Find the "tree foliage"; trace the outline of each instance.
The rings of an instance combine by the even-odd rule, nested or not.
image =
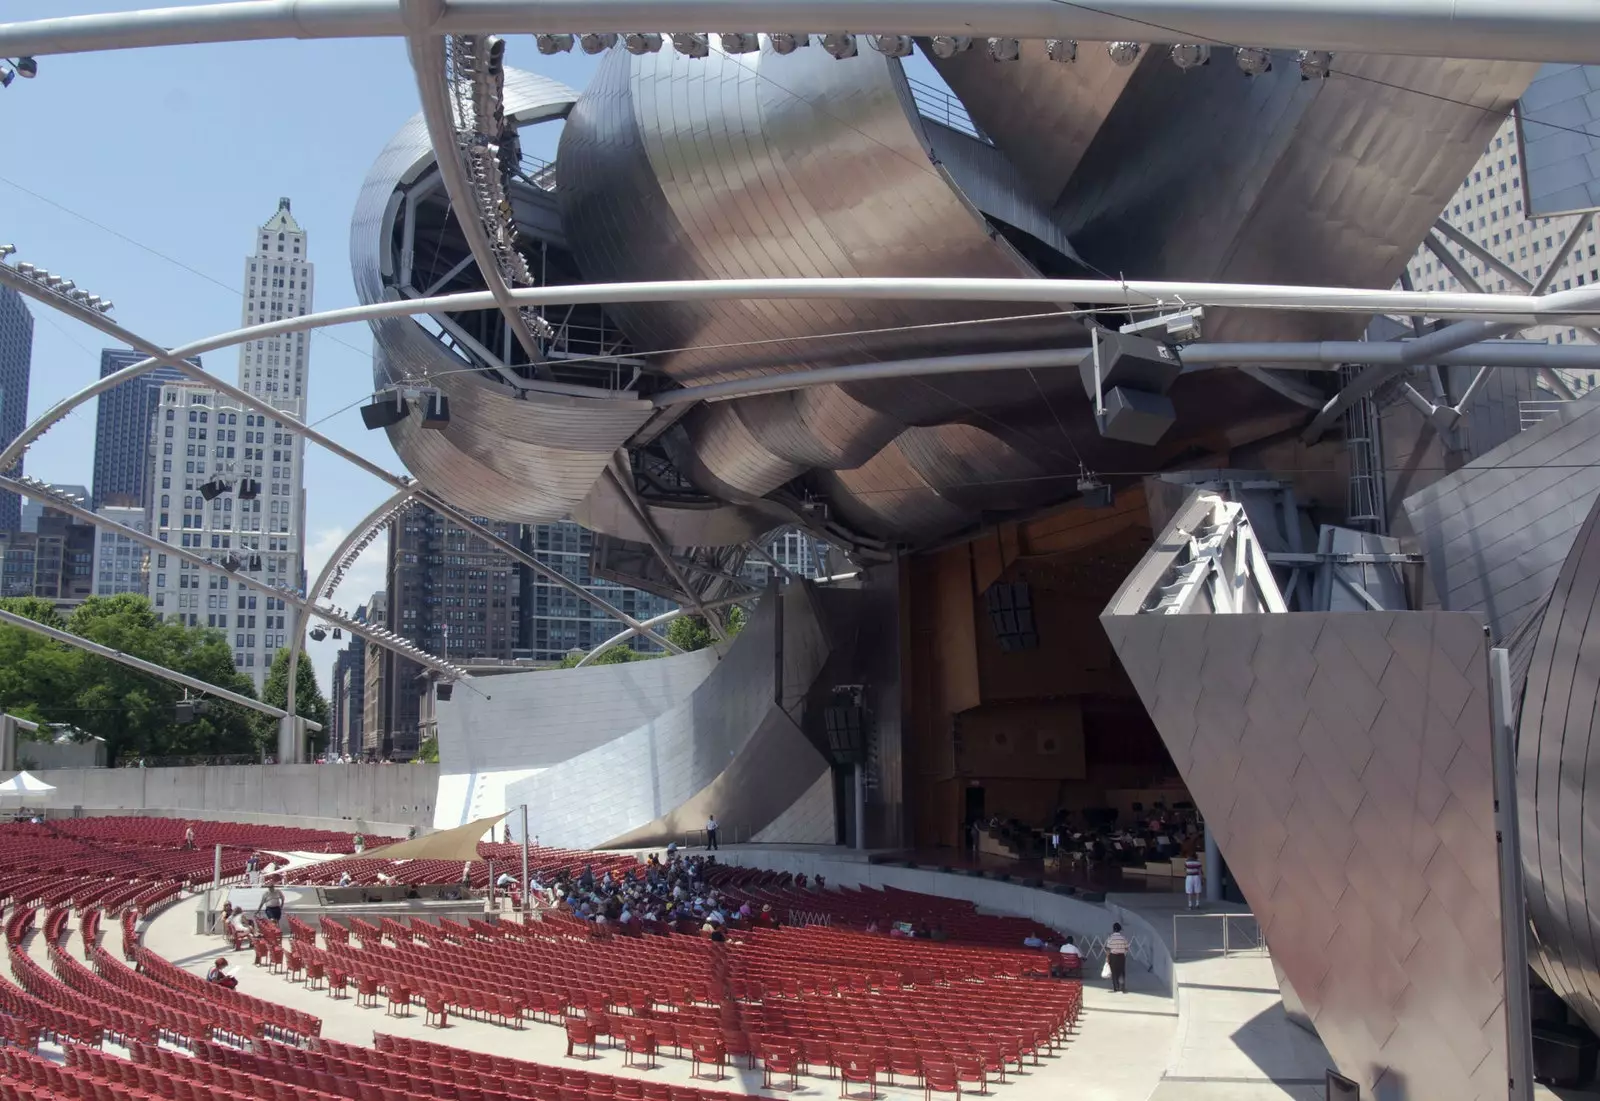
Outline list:
[[[168,681],[17,628],[0,625],[0,709],[44,724],[69,725],[104,739],[112,762],[129,757],[253,753],[270,731],[270,722],[240,706],[213,699],[208,713],[185,725],[176,722],[175,705],[185,691]],[[48,601],[29,597],[0,601],[4,609],[247,696],[255,697],[253,682],[236,668],[224,636],[218,631],[163,622],[143,596],[127,594],[86,599],[64,623]]]
[[[655,655],[644,654],[633,650],[624,644],[617,644],[601,653],[588,663],[588,666],[620,664],[636,661],[647,660]],[[572,651],[565,655],[557,667],[564,669],[575,668],[584,655],[583,651]]]
[[[329,731],[330,719],[329,706],[317,683],[314,670],[308,658],[303,654],[296,671],[296,697],[295,714],[322,725],[322,731],[311,733],[312,746],[319,748],[324,744]],[[290,650],[282,647],[275,655],[262,691],[262,701],[272,706],[287,709],[288,673]]]
[[[431,736],[421,741],[415,761],[425,763],[439,763],[439,746],[437,738]]]
[[[715,640],[715,636],[705,618],[697,615],[683,615],[668,624],[665,638],[685,652],[696,651],[712,644]],[[725,614],[725,632],[730,639],[736,636],[744,627],[747,618],[742,607],[734,604]]]

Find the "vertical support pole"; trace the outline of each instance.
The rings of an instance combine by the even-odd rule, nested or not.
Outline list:
[[[529,889],[529,847],[528,824],[528,808],[525,802],[521,807],[521,823],[522,841],[521,864],[522,905],[525,912],[530,908]]]
[[[13,771],[17,769],[17,757],[18,727],[13,717],[8,714],[0,714],[0,771]]]
[[[857,762],[854,771],[854,833],[855,837],[854,846],[857,850],[866,850],[865,797],[865,763]]]
[[[1514,703],[1512,699],[1508,650],[1496,647],[1489,650],[1489,672],[1496,829],[1500,877],[1500,893],[1506,1013],[1508,1093],[1509,1101],[1532,1101],[1531,1012],[1528,981],[1527,924],[1516,793]]]
[[[220,883],[222,876],[223,852],[223,845],[219,843],[215,846],[214,855],[213,882],[212,887],[213,891],[220,889]]]
[[[1205,882],[1205,897],[1208,902],[1222,902],[1221,868],[1222,864],[1221,854],[1212,830],[1208,827],[1205,832],[1203,857]]]

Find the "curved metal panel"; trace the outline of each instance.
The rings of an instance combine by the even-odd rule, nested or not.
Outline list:
[[[1600,738],[1596,729],[1600,708],[1600,685],[1596,656],[1600,649],[1600,504],[1595,504],[1577,534],[1539,624],[1523,697],[1518,742],[1518,799],[1528,917],[1534,934],[1530,940],[1530,961],[1541,977],[1593,1029],[1600,1028],[1600,944],[1596,941],[1595,913],[1600,910],[1600,830],[1586,794],[1588,782],[1600,772]],[[1597,876],[1592,892],[1587,876]]]
[[[528,389],[515,391],[507,384],[482,375],[409,317],[373,322],[376,386],[397,385],[436,387],[450,399],[451,421],[443,430],[423,428],[415,416],[387,430],[400,457],[423,485],[471,512],[519,522],[562,520],[589,491],[615,452],[649,417],[652,406],[635,395],[608,395],[598,391],[593,398]],[[420,115],[408,121],[379,157],[363,185],[352,222],[352,268],[358,296],[364,304],[395,295],[397,191],[421,178],[434,159]],[[534,119],[560,116],[577,98],[562,85],[528,73],[506,70],[505,113],[510,118]]]
[[[796,803],[829,767],[782,704],[804,693],[823,667],[829,649],[807,585],[792,584],[764,598],[717,665],[687,699],[631,731],[581,755],[508,786],[507,803],[529,805],[529,827],[544,843],[589,848],[610,845],[658,845],[700,826],[711,812],[729,827],[763,828]],[[780,682],[773,657],[781,634],[783,669]]]

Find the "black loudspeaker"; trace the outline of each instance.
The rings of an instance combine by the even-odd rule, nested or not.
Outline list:
[[[1002,652],[1012,652],[1039,647],[1039,642],[1031,602],[1031,593],[1027,582],[1002,583],[997,581],[986,591],[985,596],[990,619]]]
[[[453,684],[449,682],[441,682],[436,685],[435,692],[436,701],[441,702],[447,702],[451,701],[453,694]]]
[[[441,393],[433,393],[428,395],[424,408],[422,423],[423,428],[438,430],[443,430],[450,422],[450,407],[448,397]]]
[[[361,407],[360,412],[366,428],[370,430],[392,426],[405,419],[409,411],[409,407],[401,394],[394,390],[385,390],[374,394],[372,401]]]
[[[1176,350],[1162,343],[1133,334],[1103,332],[1099,339],[1100,387],[1103,396],[1116,387],[1126,387],[1154,394],[1165,394],[1182,372],[1182,365]],[[1095,393],[1095,364],[1092,356],[1080,363],[1080,380],[1087,396],[1092,400]]]
[[[861,764],[865,758],[865,737],[866,717],[864,708],[854,704],[831,704],[825,708],[824,715],[829,747],[837,764]]]

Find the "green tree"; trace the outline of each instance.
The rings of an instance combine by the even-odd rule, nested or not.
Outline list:
[[[431,736],[422,740],[419,746],[418,753],[415,759],[417,762],[430,763],[439,763],[439,747],[437,738]]]
[[[40,736],[49,737],[45,726],[55,723],[82,725],[71,711],[73,698],[79,688],[84,652],[29,631],[4,625],[0,630],[0,710],[41,724]],[[32,597],[0,600],[1,609],[58,629],[66,629],[66,624],[49,601]]]
[[[252,710],[213,698],[206,714],[188,723],[177,723],[175,705],[186,694],[180,686],[107,659],[82,654],[78,688],[71,701],[78,726],[105,739],[112,762],[131,756],[210,755],[255,752],[272,728]],[[143,596],[126,594],[88,599],[74,611],[66,626],[72,633],[254,699],[253,680],[237,669],[224,635],[216,630],[163,621]]]
[[[695,615],[683,615],[669,623],[666,633],[667,640],[685,652],[697,651],[711,645],[715,637],[705,619]]]
[[[620,664],[643,660],[647,660],[654,655],[646,655],[633,650],[624,644],[617,644],[604,651],[588,663],[588,666]],[[566,669],[575,668],[585,655],[583,651],[572,651],[565,655],[557,668]]]
[[[320,724],[324,730],[312,734],[312,745],[319,749],[325,743],[330,722],[329,706],[317,683],[314,668],[303,654],[296,671],[296,697],[295,712],[298,716]],[[274,707],[286,708],[290,650],[281,647],[275,655],[262,691],[262,701]]]

